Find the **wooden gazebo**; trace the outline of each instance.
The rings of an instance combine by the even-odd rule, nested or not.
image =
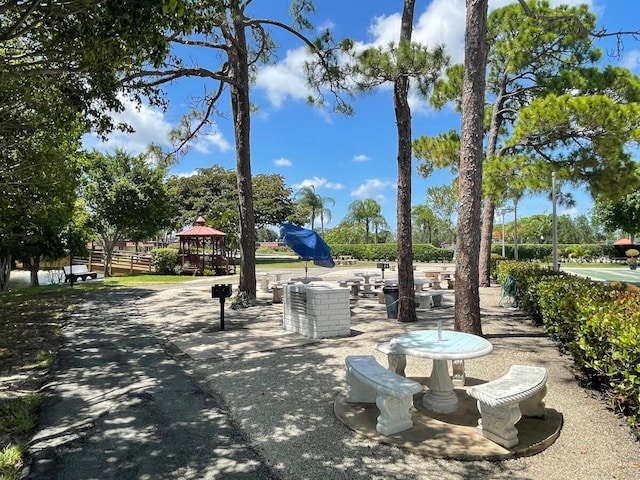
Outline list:
[[[179,256],[180,254],[180,263],[183,272],[188,273],[202,274],[206,270],[211,270],[217,275],[224,275],[229,274],[230,269],[229,260],[226,254],[225,245],[226,233],[220,231],[210,227],[205,226],[205,219],[200,215],[193,226],[176,234],[180,241]]]

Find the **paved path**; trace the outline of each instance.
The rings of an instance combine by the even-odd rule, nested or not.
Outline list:
[[[279,479],[247,443],[240,430],[233,424],[220,400],[204,392],[195,380],[171,359],[139,317],[138,301],[150,295],[151,291],[114,289],[106,293],[93,294],[90,301],[76,308],[64,330],[66,340],[53,376],[46,387],[46,399],[38,431],[30,448],[33,459],[28,477],[35,480],[110,479]]]

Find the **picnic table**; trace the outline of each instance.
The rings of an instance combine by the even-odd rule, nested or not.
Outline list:
[[[370,278],[375,277],[379,277],[380,273],[376,271],[364,271],[362,272],[358,272],[354,274],[358,277],[362,277],[364,280],[363,286],[363,290],[362,294],[365,295],[374,293],[371,288],[373,286],[370,282]]]
[[[283,275],[291,273],[290,271],[282,270],[274,270],[270,271],[260,272],[256,273],[256,276],[260,278],[260,290],[264,292],[269,292],[269,281],[272,276],[276,282],[280,282]]]
[[[423,405],[430,410],[441,413],[451,413],[458,409],[458,400],[454,390],[454,384],[449,374],[447,360],[462,360],[481,357],[490,354],[493,348],[491,343],[482,337],[466,333],[448,330],[443,330],[439,321],[437,330],[419,330],[406,333],[391,339],[390,344],[390,350],[395,354],[403,354],[432,360],[432,370],[428,383],[428,388],[423,398]]]

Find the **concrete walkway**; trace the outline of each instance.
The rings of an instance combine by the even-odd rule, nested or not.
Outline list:
[[[141,290],[122,289],[92,294],[92,300],[76,308],[69,323],[64,328],[65,342],[53,375],[44,390],[46,397],[38,431],[30,444],[31,464],[27,478],[47,480],[62,479],[221,479],[280,479],[248,442],[229,416],[222,400],[214,392],[208,393],[166,353],[140,313],[139,304],[153,300],[156,292]]]
[[[351,337],[319,340],[284,333],[280,326],[282,305],[271,305],[269,294],[260,294],[258,307],[225,311],[226,331],[219,331],[220,305],[211,295],[211,284],[226,282],[220,277],[153,289],[126,289],[97,294],[92,301],[76,310],[65,330],[66,341],[57,370],[46,390],[48,396],[40,426],[30,449],[34,457],[29,479],[225,478],[342,479],[640,479],[640,444],[617,417],[576,382],[570,359],[559,354],[556,346],[522,315],[499,307],[500,288],[481,288],[484,333],[494,346],[493,354],[466,362],[467,377],[485,382],[503,375],[513,363],[543,365],[549,372],[547,407],[562,414],[564,422],[559,437],[549,448],[536,455],[499,461],[461,461],[420,454],[361,435],[348,428],[334,416],[334,400],[345,393],[344,358],[350,354],[373,354],[384,365],[386,360],[372,348],[374,343],[414,329],[433,328],[436,320],[442,320],[446,329],[454,326],[450,296],[442,308],[420,311],[415,324],[402,324],[386,318],[385,308],[375,298],[352,300]],[[423,379],[432,368],[429,361],[408,358],[407,376]],[[321,275],[332,286],[337,278],[354,275],[346,269],[310,269],[309,276]],[[463,441],[482,440],[475,432]]]

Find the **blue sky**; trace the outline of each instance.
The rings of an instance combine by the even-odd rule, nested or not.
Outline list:
[[[259,70],[250,98],[259,110],[251,117],[252,173],[277,173],[283,175],[287,185],[295,190],[307,185],[314,185],[317,193],[335,200],[329,227],[336,226],[344,216],[350,203],[358,199],[374,198],[382,207],[382,212],[394,231],[396,225],[397,141],[391,88],[387,87],[353,100],[355,115],[347,117],[305,104],[307,92],[303,74],[304,49],[300,42],[289,34],[274,33],[274,38],[281,47],[278,62]],[[398,39],[402,2],[383,0],[316,0],[316,13],[312,20],[317,27],[330,27],[336,39],[348,37],[363,45],[381,45]],[[128,122],[136,131],[132,134],[113,134],[107,143],[100,143],[93,137],[86,137],[85,147],[108,150],[119,147],[133,153],[141,152],[152,142],[169,148],[168,132],[177,125],[187,108],[188,99],[204,91],[202,82],[182,80],[167,88],[169,107],[166,112],[144,106],[140,109],[130,108],[115,118]],[[464,0],[417,1],[413,40],[430,45],[445,44],[454,64],[463,61]],[[218,106],[224,117],[218,118],[215,131],[193,143],[190,153],[171,169],[173,174],[189,175],[199,168],[216,164],[235,170],[235,154],[228,96],[224,96]],[[551,5],[589,3],[598,17],[598,25],[610,31],[640,29],[637,0],[551,1]],[[449,108],[434,112],[422,98],[412,95],[413,136],[432,136],[460,126],[460,116]],[[412,186],[413,205],[425,203],[425,192],[429,186],[449,184],[452,179],[448,171],[437,171],[427,179],[421,178],[414,168]],[[285,21],[290,0],[254,0],[252,13],[257,16]],[[621,60],[604,56],[607,63],[621,64],[640,74],[640,44],[627,37]],[[551,203],[543,197],[522,198],[518,206],[518,217],[551,212]],[[592,205],[591,199],[583,191],[573,191],[578,204],[569,212],[560,207],[559,213],[587,214]],[[490,0],[490,10],[513,2],[508,0]],[[600,41],[601,48],[612,49],[615,40]],[[514,218],[511,212],[504,217],[507,223]]]

